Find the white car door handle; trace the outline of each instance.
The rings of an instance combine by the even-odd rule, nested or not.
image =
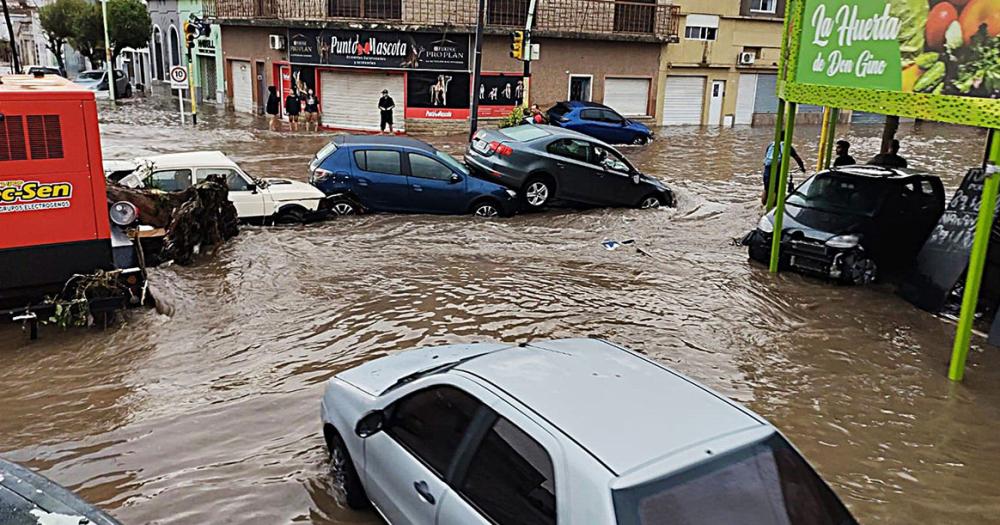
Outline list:
[[[429,489],[428,484],[424,481],[416,481],[413,485],[415,490],[422,499],[429,504],[434,505],[435,503],[435,498],[431,493]]]

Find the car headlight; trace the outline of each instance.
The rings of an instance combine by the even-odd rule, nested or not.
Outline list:
[[[511,198],[516,198],[518,194],[517,193],[517,192],[513,190],[507,189],[506,192]]]
[[[761,231],[765,233],[773,233],[773,225],[770,219],[767,215],[763,215],[759,221],[757,228]]]
[[[848,249],[856,247],[860,240],[860,236],[855,234],[846,234],[832,237],[825,242],[825,245],[832,248],[841,249]]]
[[[110,208],[109,213],[109,217],[112,223],[122,227],[128,226],[136,222],[139,214],[136,206],[129,202],[125,201],[120,201],[113,204]]]

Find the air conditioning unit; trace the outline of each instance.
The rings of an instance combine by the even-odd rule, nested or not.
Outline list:
[[[269,37],[269,45],[270,49],[275,50],[283,50],[285,47],[285,35],[271,34]]]
[[[739,54],[738,63],[740,65],[747,66],[755,64],[756,57],[755,53],[751,52],[742,52]]]

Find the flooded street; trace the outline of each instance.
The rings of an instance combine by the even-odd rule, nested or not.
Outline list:
[[[381,215],[343,218],[317,225],[273,228],[245,227],[233,241],[190,267],[170,266],[150,270],[157,294],[175,307],[171,317],[148,310],[132,311],[125,327],[103,330],[45,328],[34,343],[15,326],[0,326],[0,456],[28,464],[129,524],[304,523],[376,523],[374,514],[352,512],[331,492],[318,409],[324,382],[339,371],[383,355],[421,345],[596,336],[636,349],[742,402],[777,425],[797,445],[863,523],[986,523],[1000,517],[1000,352],[975,339],[965,383],[952,386],[945,377],[955,327],[908,304],[887,285],[866,288],[834,286],[792,274],[771,275],[731,242],[758,222],[761,157],[773,129],[662,129],[652,146],[625,151],[643,171],[667,180],[678,196],[678,209],[553,211],[497,220],[439,216]],[[332,135],[268,133],[262,120],[222,113],[201,115],[201,128],[179,127],[175,111],[139,104],[102,112],[102,136],[107,159],[195,149],[221,149],[254,175],[305,179],[308,160]],[[984,136],[968,128],[903,125],[899,137],[911,166],[943,176],[950,195],[967,168],[981,162]],[[882,126],[839,127],[859,161],[876,153]],[[797,148],[808,166],[815,167],[817,127],[799,126]],[[629,247],[607,252],[599,245],[604,239],[634,239],[648,257]],[[461,137],[428,139],[456,154],[464,149]]]

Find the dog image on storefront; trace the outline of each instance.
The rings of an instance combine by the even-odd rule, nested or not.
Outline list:
[[[452,76],[448,75],[438,75],[437,81],[430,89],[432,104],[434,106],[447,106],[447,94],[448,86],[452,79]]]

